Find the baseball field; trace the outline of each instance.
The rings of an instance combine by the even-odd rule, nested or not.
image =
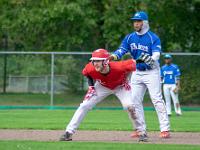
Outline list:
[[[200,0],[65,0],[0,0],[0,150],[139,150],[200,150],[200,45],[200,14]],[[144,106],[148,140],[147,142],[139,142],[137,138],[130,137],[134,129],[126,111],[122,109],[122,105],[128,110],[130,118],[137,121],[138,127],[144,130],[143,112],[141,105],[141,99]],[[84,118],[71,141],[59,141],[60,137],[65,133],[66,127],[72,118],[77,108],[84,101],[72,122],[65,135],[64,140],[71,140],[71,131],[80,123],[87,110],[99,102]],[[173,110],[170,119],[170,133],[171,137],[166,139],[160,138],[160,128],[168,131],[169,124],[162,99],[161,94],[166,102],[167,113],[170,114],[170,95],[172,99]],[[163,132],[161,137],[169,137],[168,132]],[[146,135],[139,136],[141,141],[146,140]],[[162,84],[164,91],[159,90]],[[129,78],[132,85],[129,85]],[[155,110],[156,108],[159,118]]]
[[[178,149],[182,150],[191,149],[200,149],[200,130],[199,126],[200,118],[200,112],[196,111],[187,111],[183,112],[183,116],[178,117],[174,115],[170,116],[172,137],[164,140],[159,138],[159,127],[155,111],[146,111],[145,113],[149,136],[149,142],[145,143],[138,143],[136,139],[130,138],[132,128],[126,112],[121,110],[93,110],[89,112],[80,127],[78,131],[74,136],[72,142],[62,142],[58,141],[60,135],[64,132],[66,124],[69,122],[75,110],[0,110],[0,116],[1,120],[0,127],[0,149],[9,150],[32,150],[45,149],[51,150],[60,149],[58,150],[67,149],[78,150],[85,149],[89,150],[96,149],[113,149],[117,150],[126,149],[149,149],[147,150],[156,149],[160,149],[164,150],[173,149]]]

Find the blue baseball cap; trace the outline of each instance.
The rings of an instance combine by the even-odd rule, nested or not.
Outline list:
[[[131,20],[144,20],[148,21],[148,17],[147,13],[143,11],[138,11],[140,12],[136,12],[131,18]]]
[[[172,59],[172,56],[169,54],[165,54],[164,57],[164,59]]]

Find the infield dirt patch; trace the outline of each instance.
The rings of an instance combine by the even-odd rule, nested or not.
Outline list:
[[[23,140],[44,141],[58,141],[59,137],[65,132],[62,130],[25,130],[5,129],[0,129],[0,140]],[[112,142],[133,143],[137,143],[139,139],[134,139],[130,137],[131,132],[129,131],[77,131],[73,136],[73,141],[97,142]],[[171,138],[167,139],[163,139],[159,138],[159,132],[148,132],[149,140],[148,144],[149,143],[164,144],[185,144],[200,145],[200,133],[186,132],[172,132],[171,134]]]

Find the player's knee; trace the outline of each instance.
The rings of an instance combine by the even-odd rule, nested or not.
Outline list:
[[[136,113],[134,105],[129,105],[127,108],[127,110],[129,113],[131,117],[131,118],[136,119]]]
[[[128,111],[135,111],[134,106],[135,105],[128,105],[127,108]]]
[[[155,105],[158,105],[162,103],[163,105],[164,101],[163,99],[152,99],[152,103]]]
[[[129,108],[133,106],[133,102],[132,104],[131,101],[130,102],[126,103],[128,102],[124,103],[122,103],[123,108],[127,110]]]
[[[162,95],[152,95],[151,98],[153,104],[159,103],[164,101],[163,100]]]
[[[157,102],[153,103],[156,110],[157,111],[162,113],[167,111],[166,108],[166,106],[163,100],[159,101],[155,101]]]

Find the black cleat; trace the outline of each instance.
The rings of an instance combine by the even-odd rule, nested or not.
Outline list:
[[[148,142],[148,137],[146,133],[144,134],[139,135],[139,142]]]
[[[72,141],[72,134],[68,132],[67,132],[61,136],[59,140],[62,141]]]

